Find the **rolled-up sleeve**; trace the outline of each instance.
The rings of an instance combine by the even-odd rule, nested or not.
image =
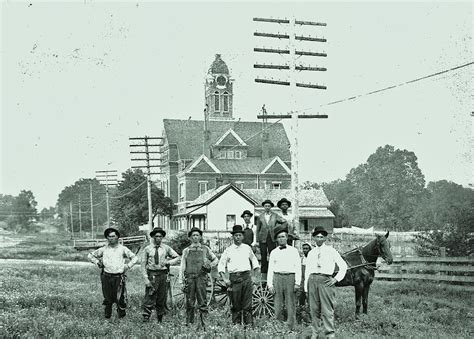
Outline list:
[[[227,260],[228,254],[226,249],[222,255],[219,261],[218,266],[218,272],[221,273],[225,273]]]
[[[254,269],[260,268],[260,265],[257,258],[254,253],[252,249],[249,246],[249,257],[252,264],[252,269],[256,270]]]

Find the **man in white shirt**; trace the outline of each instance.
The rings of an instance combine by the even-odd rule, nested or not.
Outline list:
[[[166,287],[169,269],[169,266],[179,263],[179,255],[169,246],[161,242],[167,233],[160,227],[155,227],[150,233],[151,241],[149,245],[144,248],[142,264],[143,264],[143,275],[145,283],[145,295],[143,305],[143,321],[148,322],[154,308],[156,310],[158,322],[162,322],[163,315],[165,314],[166,294]]]
[[[313,231],[312,235],[317,245],[309,252],[306,262],[305,275],[305,290],[308,294],[313,332],[316,337],[319,333],[322,319],[325,336],[330,338],[335,336],[334,319],[335,283],[343,279],[346,273],[347,265],[338,252],[332,247],[324,244],[327,238],[327,232],[322,226],[317,226]],[[339,270],[335,277],[332,277],[337,263]]]
[[[88,254],[89,260],[101,269],[101,282],[104,299],[103,304],[105,307],[105,318],[111,318],[113,304],[117,303],[117,312],[119,318],[123,318],[126,314],[126,299],[125,273],[138,262],[138,257],[128,248],[118,243],[120,235],[119,231],[113,228],[108,228],[103,232],[108,244]],[[125,258],[131,259],[129,263],[125,265]]]
[[[242,324],[242,320],[245,325],[253,325],[252,312],[252,298],[253,288],[251,270],[254,270],[253,280],[257,280],[258,271],[260,266],[257,259],[250,246],[242,243],[244,232],[241,225],[234,225],[231,233],[233,237],[233,244],[226,248],[219,261],[218,267],[218,271],[224,282],[227,286],[232,288],[231,296],[232,304],[232,320],[234,324]],[[225,277],[226,270],[229,274],[229,278]]]
[[[270,291],[275,294],[275,317],[279,320],[284,320],[283,315],[283,306],[286,305],[287,315],[287,322],[290,330],[293,330],[296,323],[296,303],[295,292],[300,288],[301,274],[301,267],[299,254],[297,249],[287,244],[287,238],[288,234],[286,229],[280,229],[275,233],[278,246],[270,254],[267,281],[267,285]]]

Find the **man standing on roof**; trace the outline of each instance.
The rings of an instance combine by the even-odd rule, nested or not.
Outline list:
[[[231,297],[232,303],[232,320],[234,324],[241,324],[243,320],[244,325],[253,325],[252,310],[252,297],[253,289],[252,278],[256,283],[259,266],[258,260],[249,245],[242,243],[244,232],[241,225],[234,225],[231,233],[233,237],[233,244],[226,248],[219,261],[218,267],[218,271],[226,286],[231,287],[232,291]],[[229,275],[229,279],[225,277],[226,270]],[[254,270],[254,276],[251,275],[251,270]]]
[[[287,225],[286,221],[280,216],[274,212],[271,211],[271,208],[275,206],[272,201],[267,199],[261,203],[264,208],[264,212],[260,214],[257,220],[257,240],[259,244],[261,257],[261,266],[262,264],[261,273],[267,273],[268,269],[268,257],[270,253],[276,246],[276,241],[274,233],[277,225],[283,228]]]
[[[188,232],[188,236],[191,240],[191,245],[183,250],[179,277],[186,295],[186,325],[194,323],[195,313],[195,304],[197,298],[197,306],[200,312],[200,318],[198,324],[198,328],[205,328],[205,320],[208,314],[207,284],[212,267],[215,267],[218,263],[218,259],[211,249],[201,243],[203,231],[198,228],[194,227]]]
[[[101,269],[101,278],[102,290],[104,299],[103,304],[105,307],[105,319],[111,318],[113,304],[117,303],[117,309],[118,317],[122,318],[126,315],[127,297],[125,282],[125,273],[138,262],[138,258],[134,253],[126,247],[118,243],[120,235],[119,231],[113,228],[108,228],[104,231],[104,235],[107,240],[106,245],[88,254],[89,260]],[[129,263],[125,265],[125,258],[131,259]]]
[[[166,285],[169,265],[173,265],[179,263],[179,256],[172,248],[167,245],[162,243],[163,238],[166,236],[166,232],[160,227],[155,227],[149,235],[152,239],[150,244],[145,247],[143,257],[143,274],[146,286],[143,307],[143,321],[148,322],[152,313],[153,309],[156,309],[157,317],[158,322],[162,322],[162,319],[165,312],[166,296]]]

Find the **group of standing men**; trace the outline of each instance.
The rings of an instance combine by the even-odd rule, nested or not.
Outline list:
[[[208,274],[213,267],[217,266],[219,274],[227,286],[231,287],[232,319],[234,324],[252,325],[252,300],[253,284],[260,280],[260,264],[254,252],[258,243],[261,256],[261,273],[267,273],[267,286],[275,297],[275,315],[277,319],[284,320],[283,308],[286,308],[286,321],[291,331],[296,323],[296,295],[299,294],[300,303],[309,302],[313,331],[316,335],[322,328],[327,337],[334,336],[334,286],[336,282],[342,280],[346,273],[347,265],[335,249],[324,244],[328,233],[323,227],[316,227],[312,234],[316,244],[312,250],[308,243],[303,244],[303,260],[293,245],[290,223],[293,217],[287,212],[292,203],[286,199],[281,199],[277,204],[282,213],[278,214],[271,210],[274,205],[269,199],[261,203],[265,211],[258,216],[256,228],[251,222],[253,214],[247,210],[242,213],[243,225],[235,225],[231,231],[233,242],[223,253],[219,260],[209,247],[202,244],[202,230],[193,227],[188,233],[192,244],[183,251],[181,259],[180,278],[186,297],[186,325],[195,323],[195,302],[199,311],[198,327],[205,327],[208,312],[206,294]],[[125,272],[138,262],[136,255],[117,241],[121,234],[115,229],[109,228],[104,232],[109,244],[89,254],[89,259],[102,269],[101,277],[106,319],[111,317],[113,303],[117,303],[117,311],[120,318],[125,316],[126,301]],[[145,295],[143,305],[143,321],[149,321],[152,311],[156,310],[158,322],[161,322],[166,308],[166,283],[170,265],[178,264],[180,257],[171,247],[161,242],[167,233],[161,228],[154,228],[150,235],[153,240],[145,247],[142,265],[145,284]],[[339,269],[337,274],[333,277],[336,263]],[[125,265],[125,258],[131,259],[129,263]]]

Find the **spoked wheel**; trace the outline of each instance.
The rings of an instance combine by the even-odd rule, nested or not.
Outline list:
[[[167,310],[172,311],[178,311],[184,309],[185,303],[185,295],[182,289],[182,285],[179,279],[178,274],[169,274],[167,284],[167,299],[166,306]]]
[[[254,288],[252,302],[252,310],[253,316],[257,317],[268,316],[272,317],[274,314],[274,301],[273,294],[269,290],[267,286],[264,287],[261,283]]]
[[[213,291],[210,300],[212,305],[217,306],[215,307],[226,306],[230,306],[231,300],[229,296],[229,292],[228,288],[222,279],[216,278],[214,279],[210,278],[213,282]]]

